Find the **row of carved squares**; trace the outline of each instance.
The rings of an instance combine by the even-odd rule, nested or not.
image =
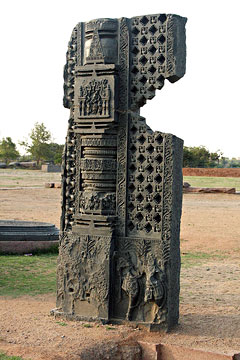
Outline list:
[[[165,79],[163,75],[165,73],[165,69],[166,69],[164,65],[159,66],[155,64],[154,65],[144,66],[133,66],[131,72],[134,77],[131,82],[137,85],[140,80],[141,84],[141,85],[145,85],[148,80],[150,84],[154,81],[154,80],[152,80],[151,76],[153,77],[154,75],[155,80],[160,81],[158,82],[164,83],[164,79]],[[148,79],[149,75],[151,77]],[[146,79],[146,80],[143,79],[147,78]]]
[[[138,128],[133,125],[129,128],[132,133],[130,137],[130,142],[131,144],[135,144],[135,150],[134,149],[130,144],[130,147],[131,151],[135,151],[138,146],[138,148],[140,152],[144,152],[146,149],[149,153],[154,151],[149,150],[149,145],[151,145],[151,147],[155,148],[157,152],[159,152],[163,151],[163,137],[160,133],[155,136],[144,133],[144,128],[143,126],[143,131],[141,131],[141,127]],[[136,134],[138,130],[143,133],[138,136]]]
[[[151,167],[162,164],[163,160],[163,158],[161,154],[160,153],[156,155],[154,154],[145,154],[141,153],[136,155],[137,154],[130,155],[130,159],[131,163],[134,163],[138,165],[136,166],[144,165],[147,172],[151,173],[153,172],[153,168]],[[153,149],[155,148],[150,145],[148,147],[149,150],[153,148]]]
[[[157,225],[154,226],[153,224],[149,223],[149,222],[144,225],[140,224],[134,224],[131,220],[128,224],[128,230],[131,232],[133,232],[133,230],[139,231],[143,231],[148,234],[152,234],[150,233],[154,232],[158,233],[161,232],[161,226]]]
[[[138,17],[133,18],[132,21],[132,25],[135,26],[139,25],[144,26],[148,25],[149,24],[155,24],[159,22],[162,24],[164,24],[165,23],[167,19],[167,15],[165,14],[159,14],[157,15],[146,15]]]
[[[161,53],[165,51],[166,49],[166,43],[167,39],[166,34],[161,34],[154,36],[147,37],[145,35],[140,38],[132,38],[132,43],[133,47],[132,52],[133,54],[138,55],[139,53],[143,53],[147,54],[147,52],[151,53],[152,54],[157,52],[157,51]]]
[[[155,224],[159,224],[161,221],[161,217],[160,213],[154,213],[154,214],[147,212],[148,213],[140,212],[136,212],[135,214],[131,214],[128,216],[128,220],[143,224],[147,222],[151,222]]]
[[[136,47],[133,48],[134,53],[133,51],[134,56],[131,61],[133,66],[132,69],[136,66],[144,67],[146,64],[150,64],[148,66],[156,64],[157,68],[161,70],[158,72],[161,72],[165,62],[166,56],[165,51],[165,47],[159,47],[157,50],[156,47],[151,46],[149,49],[143,48],[138,52],[138,48]],[[132,70],[133,75],[137,75],[138,72],[136,70]]]

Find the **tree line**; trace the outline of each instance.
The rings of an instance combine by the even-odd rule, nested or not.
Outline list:
[[[183,151],[183,167],[202,168],[225,168],[240,167],[240,160],[235,158],[229,159],[223,156],[223,154],[219,149],[215,152],[210,152],[205,146],[193,147],[188,147],[184,146]]]
[[[11,161],[17,160],[26,161],[31,160],[35,160],[38,166],[45,161],[52,162],[55,164],[61,164],[64,145],[53,142],[52,134],[46,127],[43,123],[35,123],[34,127],[31,131],[28,137],[28,140],[22,141],[19,142],[19,145],[23,147],[26,151],[26,155],[21,156],[17,148],[16,144],[12,141],[11,137],[7,137],[0,140],[0,160],[5,162],[7,165]]]
[[[62,154],[64,145],[53,142],[53,138],[51,133],[43,123],[36,123],[30,133],[27,140],[19,142],[19,145],[25,148],[26,154],[21,157],[16,145],[12,140],[11,137],[7,137],[0,140],[0,160],[5,162],[8,165],[10,161],[19,160],[36,160],[38,167],[42,162],[47,161],[57,164],[61,164]],[[193,147],[188,147],[184,146],[183,153],[183,167],[191,167],[195,168],[208,167],[240,167],[240,160],[234,158],[230,159],[224,157],[222,152],[218,150],[215,152],[210,152],[205,146]]]

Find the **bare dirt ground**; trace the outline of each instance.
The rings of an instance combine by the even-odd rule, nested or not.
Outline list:
[[[188,346],[201,349],[228,353],[233,350],[240,353],[240,225],[240,196],[225,194],[184,194],[181,231],[181,248],[183,256],[183,265],[181,275],[181,286],[180,325],[172,332],[168,334],[149,334],[142,330],[134,330],[125,326],[104,326],[95,324],[90,328],[85,327],[83,323],[70,322],[63,320],[66,326],[60,325],[59,320],[49,316],[49,310],[55,307],[55,297],[51,295],[32,297],[23,297],[15,299],[0,297],[0,348],[9,354],[22,356],[27,359],[38,360],[84,359],[90,348],[94,351],[87,359],[100,359],[100,348],[109,344],[114,347],[114,342],[131,338]],[[34,220],[51,222],[59,227],[60,207],[60,189],[35,189],[29,188],[17,190],[0,190],[0,219]],[[188,257],[190,262],[185,263],[184,257]]]

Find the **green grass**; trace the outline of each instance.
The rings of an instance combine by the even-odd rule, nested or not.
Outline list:
[[[193,187],[210,187],[208,188],[217,187],[229,187],[231,188],[235,186],[236,190],[240,191],[240,178],[236,177],[215,177],[195,176],[184,176],[183,179],[184,182],[188,182]]]
[[[206,253],[200,252],[192,253],[188,252],[190,253],[182,253],[181,256],[181,267],[183,268],[187,268],[199,265],[209,261],[209,260],[213,260],[220,259],[224,258],[224,254],[214,253]]]
[[[55,293],[56,291],[56,272],[57,254],[44,254],[40,255],[28,256],[4,255],[0,255],[0,295],[14,297],[25,295],[29,295],[33,296],[38,294]]]
[[[56,323],[61,326],[67,326],[67,323],[59,321],[56,322]]]
[[[87,328],[91,328],[94,326],[92,324],[86,323],[82,325],[84,326],[83,327]]]
[[[9,356],[0,351],[0,360],[25,360],[21,357],[15,356]]]

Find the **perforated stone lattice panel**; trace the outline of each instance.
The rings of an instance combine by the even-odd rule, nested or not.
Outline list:
[[[163,187],[163,149],[164,134],[158,133],[153,133],[147,126],[144,118],[136,116],[132,116],[130,120],[129,133],[130,142],[129,153],[129,166],[128,179],[129,183],[128,190],[128,208],[127,213],[128,223],[127,227],[129,236],[151,236],[160,238],[162,213]]]
[[[143,105],[146,101],[146,99],[151,99],[155,94],[155,90],[163,88],[166,71],[166,66],[165,62],[166,58],[167,34],[167,16],[163,14],[159,16],[154,15],[150,16],[136,17],[131,21],[131,39],[133,47],[131,53],[131,102],[133,107]]]

